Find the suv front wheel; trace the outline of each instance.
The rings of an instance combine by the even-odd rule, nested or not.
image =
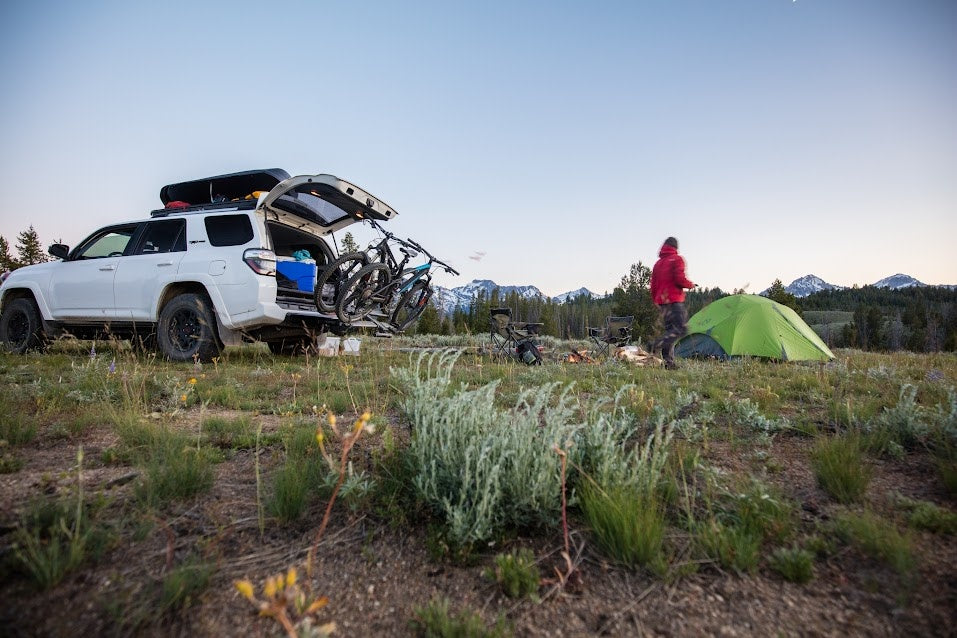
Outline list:
[[[157,329],[157,339],[160,351],[168,358],[175,361],[199,360],[204,362],[209,361],[218,354],[220,349],[215,320],[210,302],[205,296],[193,293],[185,293],[177,296],[164,306],[160,314]]]
[[[0,317],[0,341],[8,351],[18,354],[22,354],[29,350],[36,349],[42,349],[46,343],[46,339],[39,310],[32,299],[21,297],[10,301],[6,304]]]

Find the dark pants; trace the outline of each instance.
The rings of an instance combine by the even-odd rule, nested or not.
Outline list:
[[[682,302],[668,304],[664,304],[659,307],[663,315],[664,327],[664,334],[653,343],[653,350],[660,348],[666,364],[674,365],[674,347],[676,342],[687,333],[687,312]]]

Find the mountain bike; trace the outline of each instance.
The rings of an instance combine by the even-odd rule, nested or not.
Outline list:
[[[405,266],[416,254],[403,249],[404,259],[393,268],[385,263],[371,263],[363,267],[346,282],[336,306],[336,312],[340,320],[346,323],[360,320],[377,309],[386,310],[392,308],[389,323],[393,331],[402,332],[420,316],[434,293],[431,284],[431,270],[437,266],[454,275],[460,274],[454,268],[437,258],[411,239],[399,240],[404,248],[409,247],[425,255],[428,259],[425,263],[412,267]]]
[[[369,245],[365,251],[356,251],[343,254],[329,264],[318,274],[314,290],[314,296],[316,307],[319,312],[331,314],[336,312],[336,304],[338,300],[346,282],[362,268],[367,265],[375,262],[388,264],[393,269],[398,268],[395,258],[388,245],[390,241],[402,241],[393,234],[386,230],[374,220],[367,220],[372,227],[383,234],[382,239]]]

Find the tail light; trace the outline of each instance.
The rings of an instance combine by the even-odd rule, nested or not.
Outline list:
[[[247,249],[243,255],[243,260],[252,270],[258,274],[268,276],[275,276],[276,272],[276,257],[273,251],[265,249]]]

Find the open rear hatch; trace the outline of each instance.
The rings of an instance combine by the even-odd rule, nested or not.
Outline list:
[[[391,207],[353,184],[329,174],[306,175],[291,177],[283,169],[273,168],[240,172],[167,185],[161,189],[160,197],[165,208],[152,214],[164,215],[176,209],[195,210],[208,210],[227,206],[252,207],[258,199],[257,208],[263,210],[268,219],[318,235],[326,235],[363,219],[390,220],[397,214]]]
[[[258,207],[267,213],[267,218],[320,235],[331,233],[363,219],[390,220],[397,214],[391,207],[353,184],[328,174],[320,174],[292,177],[284,180],[271,189],[267,195],[260,200]]]

